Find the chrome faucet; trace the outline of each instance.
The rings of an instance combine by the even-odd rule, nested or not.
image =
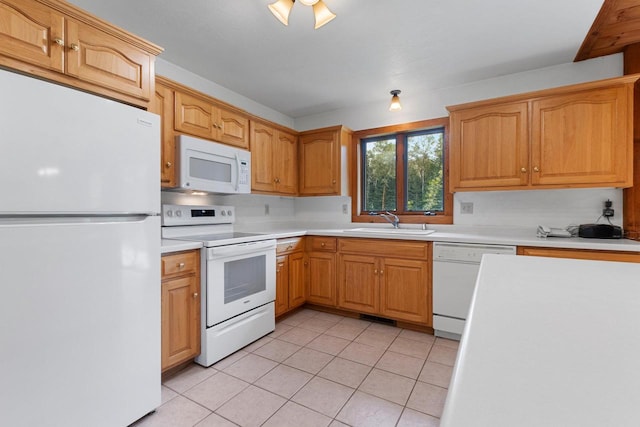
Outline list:
[[[379,213],[379,216],[383,217],[385,220],[392,224],[395,229],[399,228],[399,226],[400,220],[398,216],[388,211],[384,212],[386,213]]]

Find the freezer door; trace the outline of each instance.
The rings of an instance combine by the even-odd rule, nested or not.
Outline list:
[[[159,216],[116,222],[56,222],[45,224],[0,224],[0,379],[0,426],[23,426],[126,426],[160,405],[160,231]]]
[[[31,213],[57,213],[160,212],[159,172],[160,156],[159,116],[110,100],[0,69],[0,150],[2,154],[0,158],[0,214]]]

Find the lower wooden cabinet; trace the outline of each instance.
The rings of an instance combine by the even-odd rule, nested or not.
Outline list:
[[[200,256],[198,250],[189,251],[166,255],[162,256],[161,329],[161,364],[162,372],[197,356],[200,352]]]
[[[278,241],[277,249],[276,268],[276,290],[275,313],[278,316],[302,305],[305,303],[305,274],[303,238],[298,237],[290,239],[283,239]]]
[[[338,308],[376,315],[392,319],[412,322],[430,326],[432,322],[431,295],[431,278],[429,266],[430,243],[399,241],[391,242],[386,240],[382,246],[378,239],[339,239],[338,275]]]
[[[567,249],[543,247],[517,247],[517,255],[565,258],[607,261],[628,262],[640,262],[640,253],[636,252],[611,251],[595,250]]]
[[[337,302],[336,283],[336,238],[330,237],[321,237],[313,236],[307,238],[306,247],[307,249],[305,270],[306,282],[306,298],[309,303],[335,307]]]

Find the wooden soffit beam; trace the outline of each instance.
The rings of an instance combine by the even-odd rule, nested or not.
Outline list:
[[[599,12],[583,42],[575,58],[574,62],[621,52],[629,45],[640,43],[640,0],[605,0]]]

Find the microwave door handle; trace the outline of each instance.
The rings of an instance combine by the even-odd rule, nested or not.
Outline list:
[[[236,168],[236,178],[235,191],[238,192],[239,192],[240,177],[241,167],[239,155],[236,152],[235,157],[237,170]]]

